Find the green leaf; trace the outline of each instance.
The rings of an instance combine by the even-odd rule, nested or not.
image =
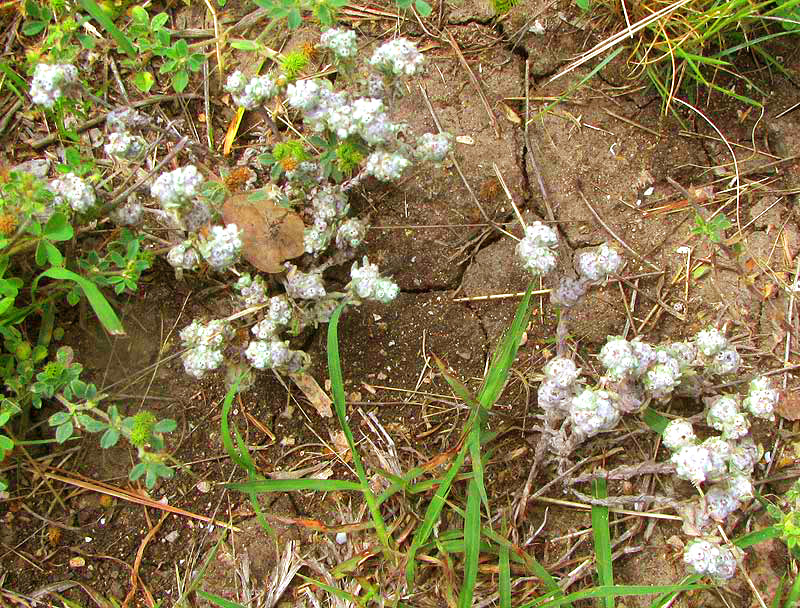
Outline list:
[[[44,227],[43,236],[52,241],[65,241],[71,239],[74,233],[73,229],[66,215],[61,212],[55,212],[50,218]]]
[[[476,479],[474,478],[469,481],[467,500],[466,515],[464,522],[464,577],[458,600],[458,608],[471,608],[473,601],[473,595],[477,580],[480,551],[480,540],[481,534],[480,517],[481,497]]]
[[[150,22],[149,16],[147,10],[141,6],[137,5],[130,9],[130,14],[133,21],[136,25],[147,27]]]
[[[502,545],[499,550],[499,562],[498,567],[499,573],[498,588],[500,608],[511,608],[511,583],[510,554],[508,545]]]
[[[77,419],[81,426],[89,432],[96,433],[108,429],[108,425],[104,422],[95,419],[90,416],[83,414],[78,414]]]
[[[47,252],[45,246],[46,241],[38,241],[35,253],[34,260],[37,266],[45,266],[47,262]]]
[[[418,13],[423,17],[428,17],[432,12],[432,8],[430,4],[424,0],[415,0],[415,6]]]
[[[133,81],[137,89],[146,94],[152,87],[155,81],[155,80],[151,72],[147,71],[137,71],[134,76]]]
[[[43,245],[47,260],[51,266],[58,267],[63,266],[64,261],[60,250],[53,245],[47,241],[41,241],[40,243]]]
[[[183,58],[188,57],[189,51],[187,42],[183,39],[179,39],[173,47],[175,51],[176,58]]]
[[[165,12],[161,12],[156,15],[152,18],[150,28],[155,31],[162,29],[169,19],[169,15]]]
[[[132,58],[136,57],[136,49],[130,40],[118,29],[105,11],[92,0],[79,0],[80,5],[112,36],[120,49]]]
[[[101,448],[106,449],[113,447],[118,441],[120,436],[120,432],[114,428],[108,428],[101,438],[100,442]]]
[[[11,452],[14,447],[14,442],[8,437],[4,435],[0,434],[0,454],[3,452]]]
[[[52,414],[48,420],[49,426],[59,426],[70,420],[70,413],[63,411]]]
[[[189,81],[189,73],[185,70],[180,70],[173,75],[172,80],[172,85],[174,90],[178,93],[183,92],[187,86]]]
[[[232,42],[229,45],[236,49],[246,51],[260,51],[263,47],[262,45],[254,41],[246,40],[236,40]]]
[[[175,420],[169,419],[165,419],[157,422],[153,427],[153,432],[160,433],[168,433],[173,431],[177,428],[177,424]]]
[[[22,30],[22,33],[27,36],[34,36],[40,33],[44,30],[47,25],[47,23],[43,21],[32,21],[24,23]]]
[[[87,298],[91,306],[104,328],[113,335],[124,335],[124,329],[119,319],[111,306],[94,283],[87,279],[65,268],[50,268],[39,275],[36,281],[43,277],[59,280],[66,280],[74,282],[80,287]]]
[[[613,567],[609,523],[609,509],[603,506],[593,505],[591,509],[591,516],[595,555],[598,578],[601,585],[610,587],[614,585],[613,576]],[[601,499],[607,498],[606,480],[601,478],[594,481],[594,497]],[[615,604],[613,595],[605,598],[605,608],[614,608]]]
[[[146,465],[140,462],[133,467],[129,473],[129,478],[131,481],[135,481],[145,474],[146,470]]]
[[[289,13],[287,19],[290,29],[297,29],[302,23],[302,15],[298,9],[294,8]]]
[[[71,420],[57,427],[56,432],[55,438],[58,443],[63,443],[71,437],[73,433],[73,424]]]
[[[194,72],[199,71],[205,63],[206,59],[204,55],[200,53],[197,53],[190,55],[187,61],[190,70]]]
[[[271,479],[269,480],[255,480],[246,482],[226,484],[226,488],[248,493],[259,493],[314,490],[323,492],[340,491],[362,491],[361,485],[355,482],[340,480],[302,479]]]

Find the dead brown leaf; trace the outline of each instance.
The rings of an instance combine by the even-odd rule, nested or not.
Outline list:
[[[299,215],[290,210],[278,206],[269,190],[265,189],[259,192],[251,192],[231,195],[225,202],[222,209],[223,218],[226,224],[234,223],[242,232],[242,255],[250,263],[263,272],[276,273],[284,271],[282,262],[298,257],[304,253],[304,224]]]
[[[796,393],[784,393],[776,408],[776,412],[782,417],[787,420],[792,421],[800,420],[800,394]]]
[[[328,395],[322,389],[314,378],[305,372],[288,374],[295,384],[303,393],[321,417],[332,417],[333,413],[331,407],[332,401]]]

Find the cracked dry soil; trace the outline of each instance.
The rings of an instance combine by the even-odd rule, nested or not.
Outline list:
[[[431,40],[412,22],[402,32],[427,44],[427,74],[411,84],[394,113],[417,133],[436,129],[423,98],[423,89],[444,129],[459,137],[455,153],[478,206],[452,164],[419,170],[396,187],[369,186],[355,193],[353,208],[373,221],[364,251],[401,285],[402,294],[392,306],[368,304],[347,313],[340,324],[340,347],[352,424],[357,435],[374,437],[364,420],[372,412],[394,439],[402,462],[409,468],[453,447],[465,416],[429,359],[435,353],[468,387],[477,388],[491,350],[512,318],[518,299],[453,300],[524,291],[528,279],[514,258],[515,241],[487,225],[489,219],[519,237],[522,232],[495,172],[495,164],[527,221],[551,219],[535,173],[538,164],[561,240],[561,272],[566,272],[574,250],[610,239],[592,211],[637,254],[665,272],[654,276],[651,266],[625,251],[627,282],[594,289],[575,312],[571,332],[587,368],[606,337],[627,331],[653,342],[684,339],[711,322],[728,321],[749,369],[773,369],[782,365],[777,346],[783,338],[776,315],[786,308],[785,294],[757,297],[772,280],[766,269],[789,276],[800,247],[794,196],[779,194],[797,187],[798,165],[773,161],[800,154],[800,126],[794,114],[774,118],[797,94],[791,81],[780,79],[761,83],[772,92],[763,117],[712,95],[707,109],[734,145],[742,184],[767,183],[767,187],[748,187],[739,201],[726,199],[725,212],[739,221],[746,274],[717,255],[718,269],[692,281],[687,297],[680,246],[691,245],[695,261],[715,254],[690,234],[691,218],[684,208],[662,213],[653,209],[680,198],[667,181],[667,176],[687,186],[711,185],[719,194],[731,187],[731,155],[707,124],[687,114],[688,129],[660,115],[659,100],[646,88],[632,87],[625,64],[615,60],[601,75],[550,112],[538,115],[543,106],[586,76],[590,66],[548,84],[548,77],[601,32],[580,31],[552,3],[522,2],[503,23],[493,25],[481,0],[446,6],[439,21],[452,34],[478,79],[496,119],[492,121],[446,38]],[[176,348],[175,332],[195,317],[227,315],[227,292],[173,281],[162,267],[139,296],[124,306],[127,337],[110,340],[96,327],[86,334],[76,328],[68,334],[77,356],[100,385],[124,381],[116,390],[121,411],[133,412],[144,404],[158,415],[179,420],[174,456],[192,470],[160,485],[152,495],[193,512],[232,521],[240,529],[223,542],[201,585],[205,589],[235,600],[242,581],[234,573],[248,563],[250,587],[258,590],[269,578],[276,556],[244,496],[223,491],[219,484],[242,476],[224,455],[219,436],[219,405],[226,389],[219,375],[195,381],[185,376],[178,358],[166,361],[144,374],[137,373]],[[25,594],[61,580],[81,581],[105,595],[123,598],[130,587],[130,566],[149,527],[141,507],[77,492],[67,500],[72,513],[53,514],[73,527],[56,533],[13,503],[6,506],[0,536],[4,587]],[[232,417],[255,452],[261,472],[288,470],[325,459],[333,477],[348,475],[328,449],[337,429],[333,419],[321,418],[294,387],[263,373],[236,404]],[[528,474],[534,442],[535,375],[551,352],[556,319],[546,297],[539,298],[514,375],[489,425],[504,431],[496,463],[488,467],[486,482],[494,504],[506,504]],[[169,605],[178,595],[175,573],[192,576],[218,537],[192,519],[170,516],[144,554],[138,575],[155,596]],[[674,583],[683,575],[672,537],[681,533],[673,522],[661,522],[640,533],[624,522],[613,534],[632,532],[628,554],[614,564],[619,583]],[[531,503],[521,536],[547,522],[531,549],[544,564],[557,563],[572,544],[562,537],[589,526],[588,514]],[[287,494],[261,498],[265,510],[288,517],[318,519],[331,525],[345,524],[343,513],[359,518],[359,507],[350,496]],[[53,457],[51,464],[123,486],[132,456],[122,447],[102,452],[90,440]],[[779,544],[760,549],[750,566],[767,587],[785,564]],[[630,445],[605,463],[607,468],[653,457],[653,437],[634,433]],[[315,379],[326,385],[325,329],[305,337]],[[313,547],[321,538],[298,526],[276,524],[279,537]],[[530,69],[530,150],[523,135],[526,59]],[[614,435],[585,444],[580,458],[616,447]],[[358,28],[364,42],[373,43],[383,34],[380,23],[364,22]],[[753,598],[739,579],[731,587],[738,606],[749,606]],[[534,16],[544,21],[545,34],[535,36],[524,27]],[[39,492],[27,504],[45,514],[50,500]],[[774,429],[756,426],[756,437],[767,446],[774,440]],[[786,49],[787,68],[800,68],[796,50]],[[638,488],[609,484],[609,494],[635,493]],[[677,482],[669,492],[689,496],[691,489]],[[705,594],[697,605],[716,606],[720,599]],[[619,436],[636,429],[636,421],[623,421]],[[554,476],[546,467],[535,481],[539,486]],[[343,560],[350,549],[326,543]],[[82,568],[68,565],[73,557],[84,557]],[[332,279],[346,280],[342,270],[332,270]],[[697,404],[678,404],[692,415]],[[575,555],[591,552],[586,540]]]

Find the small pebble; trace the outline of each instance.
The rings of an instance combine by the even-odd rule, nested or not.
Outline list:
[[[347,541],[347,537],[346,533],[342,532],[338,532],[340,533],[337,533],[335,539],[338,544],[342,545],[346,543]]]

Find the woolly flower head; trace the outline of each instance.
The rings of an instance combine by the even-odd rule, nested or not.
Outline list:
[[[715,484],[708,489],[705,495],[706,509],[711,518],[719,522],[723,522],[728,516],[739,508],[740,504],[739,499],[730,492],[726,484]]]
[[[291,360],[292,352],[288,347],[288,343],[274,338],[269,340],[255,340],[250,342],[245,352],[245,356],[253,367],[260,370],[270,369],[284,366]]]
[[[400,291],[398,285],[388,278],[381,277],[378,268],[377,264],[370,264],[366,255],[363,259],[363,264],[360,268],[356,261],[351,268],[351,278],[350,287],[357,296],[362,299],[369,299],[378,301],[384,304],[388,303],[396,298]]]
[[[716,328],[711,327],[701,331],[694,337],[694,342],[699,351],[704,355],[708,357],[713,357],[727,347],[728,343],[727,338]]]
[[[288,104],[293,108],[302,111],[309,111],[319,104],[321,94],[323,87],[315,80],[300,80],[287,86],[286,99]]]
[[[147,144],[143,137],[139,136],[135,136],[123,131],[124,132],[112,132],[109,136],[109,141],[104,147],[106,154],[125,160],[139,160],[145,155]]]
[[[759,377],[750,382],[748,395],[743,402],[744,407],[753,415],[759,418],[770,420],[774,420],[774,408],[778,403],[780,396],[779,392],[775,389],[771,388],[769,379],[765,377]]]
[[[727,395],[720,395],[709,400],[709,406],[706,417],[708,424],[713,428],[722,432],[723,439],[737,439],[747,434],[749,427],[749,423],[746,417],[740,412],[738,400],[735,396]]]
[[[245,273],[234,283],[233,287],[240,295],[244,301],[245,305],[250,306],[254,306],[266,302],[267,298],[267,286],[263,278],[259,274],[253,279],[249,273]]]
[[[551,293],[550,298],[552,303],[557,306],[570,307],[575,305],[585,294],[590,284],[586,280],[573,278],[568,276],[562,276],[558,285]]]
[[[697,356],[697,348],[695,344],[691,342],[675,342],[666,346],[666,351],[676,359],[682,367],[689,366],[693,364]]]
[[[366,235],[367,226],[362,221],[352,218],[341,224],[336,233],[336,245],[340,250],[352,249],[356,249],[363,241]]]
[[[77,81],[78,72],[74,66],[67,64],[47,64],[41,63],[36,66],[30,88],[30,93],[33,103],[47,107],[52,108],[57,100],[62,96],[65,88],[69,85]]]
[[[544,369],[544,373],[547,380],[560,388],[566,388],[572,385],[579,377],[581,369],[576,366],[573,360],[563,357],[556,357],[547,363]]]
[[[735,348],[731,347],[722,350],[715,355],[709,366],[710,370],[714,373],[720,375],[730,374],[734,373],[738,370],[741,363],[741,358]]]
[[[535,276],[547,274],[555,268],[556,262],[556,254],[551,250],[557,246],[558,240],[555,230],[537,221],[525,227],[525,237],[520,240],[516,248],[517,255],[521,258],[524,267]]]
[[[709,480],[716,481],[725,478],[728,473],[728,462],[731,456],[731,445],[726,441],[720,437],[712,436],[703,441],[700,445],[708,451],[711,464],[711,469],[706,473]]]
[[[143,213],[143,207],[135,195],[131,195],[125,204],[117,207],[109,213],[109,217],[117,226],[134,226],[140,223]]]
[[[241,252],[242,244],[240,236],[241,232],[235,224],[229,224],[225,226],[212,226],[207,238],[199,243],[198,250],[214,270],[221,271],[226,269],[236,262]]]
[[[649,395],[655,399],[663,400],[670,396],[672,392],[680,383],[682,375],[680,365],[677,360],[673,357],[665,350],[656,350],[656,363],[649,368],[642,378],[642,386]]]
[[[414,153],[418,160],[437,163],[442,161],[452,149],[452,135],[448,133],[441,133],[437,134],[429,133],[425,133],[418,138],[416,147]]]
[[[570,409],[570,416],[573,426],[573,431],[584,437],[590,437],[613,428],[618,422],[621,415],[608,391],[586,388],[577,396],[573,398]]]
[[[700,539],[691,541],[685,546],[683,559],[685,564],[696,574],[709,576],[717,580],[729,580],[735,575],[737,564],[737,557],[733,550],[726,546],[721,546],[716,542]]]
[[[270,305],[266,317],[251,329],[252,333],[260,340],[265,340],[274,338],[281,329],[291,323],[292,317],[292,311],[291,306],[286,296],[281,295],[270,298],[269,303]]]
[[[177,211],[199,193],[200,187],[204,181],[202,176],[194,165],[189,165],[162,174],[151,184],[151,194],[161,205],[164,210],[173,212]]]
[[[424,58],[413,43],[404,38],[398,38],[383,44],[375,50],[370,60],[370,64],[383,73],[390,76],[412,76],[418,74],[423,66]]]
[[[760,449],[755,443],[751,436],[746,436],[738,441],[730,443],[730,452],[728,462],[728,467],[730,472],[735,475],[751,475],[754,470],[756,464],[760,459],[762,454]]]
[[[355,31],[338,28],[332,28],[325,31],[320,38],[320,46],[327,49],[331,50],[337,59],[351,59],[355,57],[357,52],[356,35]]]
[[[96,197],[93,189],[82,179],[73,173],[70,172],[59,178],[53,180],[49,183],[48,188],[54,195],[54,205],[67,204],[75,211],[79,213],[84,213],[94,206],[96,201]]]
[[[602,348],[599,355],[601,363],[607,370],[607,374],[612,380],[619,381],[628,373],[632,373],[638,368],[639,364],[638,360],[629,342],[621,337],[609,337],[607,342]]]
[[[180,334],[184,347],[190,348],[181,355],[186,372],[195,377],[200,378],[207,372],[218,368],[224,360],[223,352],[226,340],[233,335],[232,329],[228,323],[220,320],[214,320],[204,324],[194,320],[190,325],[181,330]]]
[[[367,159],[365,173],[385,182],[394,181],[400,178],[411,163],[408,159],[401,155],[380,150],[376,150],[375,152],[371,153]]]
[[[662,442],[670,451],[674,452],[686,446],[694,445],[697,439],[691,423],[687,420],[682,418],[677,418],[670,421],[666,426],[662,434]]]
[[[695,484],[699,484],[705,481],[707,477],[714,467],[712,461],[712,457],[707,448],[701,445],[693,445],[685,445],[673,453],[670,460],[676,466],[676,474],[679,478],[690,481]]]
[[[583,252],[577,255],[575,261],[577,269],[581,276],[592,281],[599,281],[604,280],[608,275],[616,273],[621,266],[622,260],[618,253],[606,243],[599,246]]]
[[[287,262],[286,265],[288,272],[286,278],[286,287],[287,293],[290,297],[300,299],[316,299],[324,297],[326,293],[320,272],[305,273],[299,270],[293,265]]]
[[[200,260],[200,256],[193,244],[189,239],[171,248],[167,255],[167,260],[170,265],[177,269],[193,270],[199,265]]]
[[[240,71],[236,71],[230,75],[224,89],[232,94],[235,104],[246,109],[254,109],[275,96],[278,92],[279,88],[274,79],[269,75],[254,76],[248,81]]]

